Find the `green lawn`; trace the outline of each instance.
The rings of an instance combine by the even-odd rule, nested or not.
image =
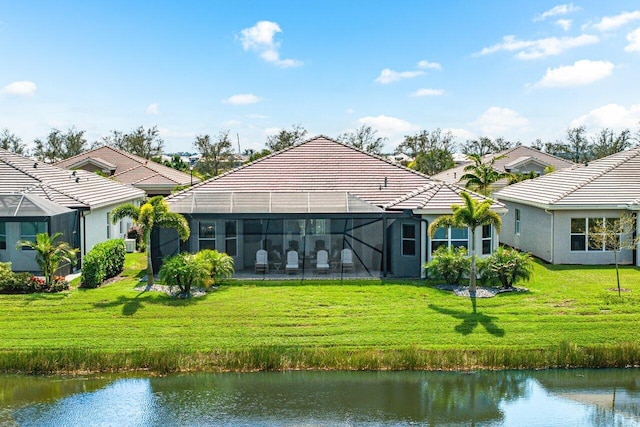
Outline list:
[[[202,359],[209,353],[237,354],[272,349],[325,354],[316,367],[362,367],[356,363],[352,366],[344,358],[374,352],[378,355],[409,350],[414,353],[441,351],[446,354],[492,351],[515,351],[519,354],[554,349],[560,345],[590,348],[631,345],[638,354],[638,323],[640,319],[640,269],[627,267],[621,269],[622,286],[631,290],[621,295],[606,289],[616,287],[614,267],[556,266],[536,264],[532,280],[524,285],[531,290],[527,293],[503,294],[491,299],[477,299],[475,314],[471,301],[433,288],[425,281],[376,280],[335,282],[329,281],[283,281],[229,282],[204,297],[180,301],[158,293],[134,291],[145,263],[144,254],[127,255],[126,279],[92,290],[75,289],[61,294],[0,295],[0,353],[6,360],[0,362],[0,369],[11,370],[14,355],[58,355],[78,351],[88,354],[180,354]],[[459,360],[445,367],[472,365]],[[244,368],[261,368],[265,365],[247,363]],[[623,364],[636,363],[634,352]],[[216,369],[216,361],[199,364]],[[308,360],[299,366],[314,367]],[[341,358],[342,362],[331,363],[336,358]],[[188,365],[198,367],[192,360]]]

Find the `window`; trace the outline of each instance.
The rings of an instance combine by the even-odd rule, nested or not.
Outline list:
[[[237,255],[237,221],[232,220],[230,221],[225,221],[225,250],[226,254],[233,257]]]
[[[201,221],[199,224],[199,250],[205,249],[209,249],[216,250],[216,231],[215,222],[211,221]]]
[[[468,228],[456,228],[450,227],[448,228],[439,228],[435,233],[431,241],[431,249],[433,253],[441,246],[457,248],[458,247],[463,247],[468,249],[469,239],[469,232]]]
[[[46,232],[46,223],[42,222],[21,222],[20,225],[20,234],[21,240],[26,240],[35,242],[37,234]],[[33,250],[26,247],[23,247],[22,250]]]
[[[111,237],[111,212],[107,212],[107,234],[106,232],[107,239],[110,239]]]
[[[571,251],[604,251],[614,249],[605,245],[605,234],[602,226],[606,223],[606,229],[618,228],[618,224],[619,218],[611,218],[593,217],[591,218],[571,218],[570,241]]]
[[[402,256],[416,256],[416,224],[402,224],[402,237],[401,235],[402,243]]]
[[[521,213],[520,209],[515,208],[515,234],[518,235],[520,234],[520,229]]]
[[[6,223],[2,222],[0,222],[0,250],[6,250]]]
[[[482,255],[491,254],[492,250],[492,226],[490,225],[484,225],[482,228]]]

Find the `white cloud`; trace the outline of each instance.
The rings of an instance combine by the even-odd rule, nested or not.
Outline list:
[[[564,15],[580,10],[581,8],[573,5],[573,3],[558,5],[544,12],[537,16],[532,20],[536,21],[540,21],[544,20],[549,17],[561,15]]]
[[[535,86],[542,87],[566,87],[590,84],[607,77],[611,75],[614,68],[614,64],[608,61],[579,60],[572,65],[559,67],[554,69],[548,68],[546,73],[540,81],[535,84]]]
[[[159,128],[158,131],[159,131],[159,135],[164,138],[195,138],[195,134],[193,132],[187,131],[174,131],[167,128]]]
[[[443,93],[445,93],[443,89],[439,89],[421,88],[411,94],[411,97],[415,97],[434,96],[440,96],[445,94]]]
[[[152,115],[159,115],[159,104],[157,103],[151,103],[146,109],[146,113]]]
[[[278,127],[270,127],[263,130],[264,135],[269,136],[278,134],[282,129]]]
[[[426,60],[422,60],[417,63],[418,68],[425,69],[431,69],[442,70],[441,64],[440,64],[436,62],[430,62]]]
[[[617,104],[608,104],[590,111],[586,114],[579,117],[571,122],[569,127],[585,126],[592,129],[609,128],[617,130],[621,130],[629,128],[634,128],[640,120],[640,104],[633,105],[628,108]]]
[[[476,133],[467,130],[462,128],[446,128],[442,130],[444,131],[442,132],[451,132],[452,135],[457,139],[466,141],[467,140],[472,140],[477,138],[478,137]]]
[[[413,131],[418,130],[418,127],[405,120],[380,114],[379,116],[368,116],[358,119],[358,123],[363,125],[370,126],[377,131],[379,136],[389,138],[393,144],[399,143],[406,134]]]
[[[11,83],[3,88],[2,93],[19,96],[32,96],[35,92],[37,88],[36,84],[30,81],[17,81]]]
[[[634,30],[627,34],[626,38],[629,43],[629,45],[625,46],[624,50],[630,52],[640,52],[640,28],[638,28]]]
[[[640,10],[630,12],[622,12],[621,14],[602,18],[601,21],[593,25],[593,27],[601,31],[607,31],[614,30],[632,21],[636,20],[640,20]]]
[[[494,53],[500,51],[506,51],[510,52],[517,51],[516,58],[525,60],[541,58],[548,56],[558,55],[570,49],[578,47],[597,43],[600,39],[596,36],[583,34],[576,37],[553,37],[535,40],[517,40],[514,35],[504,36],[502,42],[496,44],[492,46],[484,48],[479,52],[474,55],[485,55]]]
[[[263,99],[253,94],[237,94],[225,99],[221,102],[236,105],[243,105],[254,104],[259,102]]]
[[[222,127],[227,128],[233,128],[238,127],[242,125],[242,123],[241,121],[230,119],[232,120],[223,121],[221,124]]]
[[[483,113],[473,124],[479,128],[482,134],[491,137],[495,137],[503,135],[506,132],[513,129],[526,129],[529,125],[529,121],[525,118],[521,116],[515,111],[507,108],[492,106]]]
[[[377,77],[375,81],[381,84],[388,84],[393,82],[402,80],[416,77],[424,74],[424,71],[410,71],[398,72],[387,68],[382,70],[380,76]]]
[[[242,30],[240,40],[245,51],[251,50],[256,52],[266,61],[283,68],[297,67],[303,65],[303,62],[295,59],[281,59],[279,50],[281,43],[275,40],[275,35],[283,31],[277,23],[269,21],[259,21],[255,26],[248,28]]]
[[[564,31],[568,31],[571,28],[572,24],[573,21],[569,19],[560,19],[556,21],[555,24],[562,28]]]
[[[246,114],[245,117],[252,119],[266,119],[270,117],[265,115],[259,114]]]

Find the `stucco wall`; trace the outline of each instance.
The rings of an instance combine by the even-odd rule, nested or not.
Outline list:
[[[619,217],[623,211],[619,210],[601,210],[599,211],[557,211],[554,213],[555,221],[554,264],[578,264],[599,265],[614,264],[614,258],[613,252],[609,251],[571,251],[570,240],[570,232],[571,218],[602,217]],[[633,261],[633,254],[631,250],[623,250],[618,255],[618,262],[621,264],[631,264]]]
[[[523,251],[529,252],[539,258],[548,262],[552,262],[553,255],[552,250],[552,215],[541,209],[517,203],[502,201],[509,210],[503,217],[502,229],[500,235],[500,242],[507,245]],[[520,234],[515,234],[515,221],[516,209],[520,209]]]

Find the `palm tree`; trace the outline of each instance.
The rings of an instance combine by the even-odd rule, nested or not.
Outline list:
[[[26,247],[36,252],[36,261],[42,270],[45,277],[45,282],[48,288],[52,285],[54,273],[57,271],[62,262],[66,262],[72,265],[76,264],[76,256],[78,249],[71,248],[68,242],[55,242],[64,234],[59,232],[51,236],[47,233],[38,233],[35,241],[22,240],[17,242],[16,249]]]
[[[111,213],[112,220],[114,224],[118,221],[126,217],[130,217],[140,226],[143,237],[146,243],[147,261],[147,287],[153,286],[153,272],[151,250],[151,233],[154,227],[172,228],[178,231],[181,240],[185,241],[189,238],[190,232],[187,220],[180,214],[169,211],[169,207],[163,196],[156,196],[147,200],[142,206],[138,207],[132,204],[126,204],[116,207]]]
[[[477,228],[486,225],[492,225],[499,234],[502,221],[500,215],[495,212],[490,210],[493,200],[487,199],[480,201],[475,200],[473,197],[464,191],[460,194],[464,202],[464,206],[456,205],[451,205],[452,214],[439,217],[430,224],[428,228],[430,237],[433,237],[438,229],[444,227],[468,227],[471,231],[471,247],[469,251],[470,261],[470,270],[469,293],[476,293],[475,233]]]
[[[506,156],[494,156],[488,163],[484,163],[481,156],[478,154],[470,154],[468,157],[475,163],[465,166],[464,170],[466,173],[459,179],[466,182],[464,187],[477,191],[483,195],[486,196],[490,195],[492,183],[493,184],[501,179],[511,177],[511,174],[507,172],[501,172],[494,168],[495,161],[503,158]]]

